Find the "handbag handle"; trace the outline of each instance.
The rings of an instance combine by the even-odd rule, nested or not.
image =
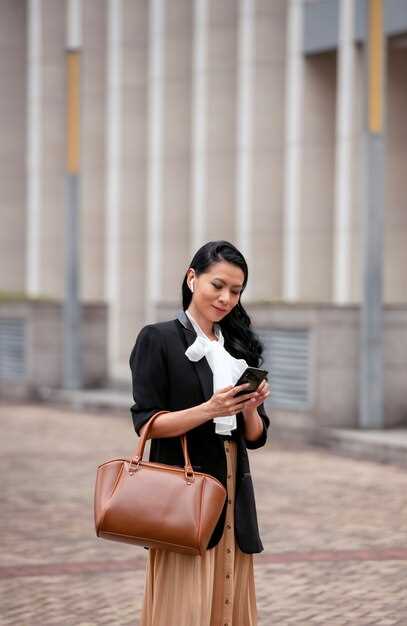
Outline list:
[[[161,414],[169,413],[171,411],[163,410],[152,415],[148,421],[135,451],[131,458],[129,466],[129,474],[133,474],[138,469],[143,456],[146,443],[154,420]],[[190,484],[194,479],[194,474],[189,457],[186,434],[180,435],[182,450],[184,458],[184,467],[187,483]]]

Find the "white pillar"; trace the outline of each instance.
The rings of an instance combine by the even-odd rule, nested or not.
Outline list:
[[[354,44],[354,0],[341,0],[340,8],[339,27],[338,64],[336,123],[336,160],[335,183],[335,223],[334,246],[334,301],[340,305],[351,301],[351,220],[352,198],[352,133],[353,89],[355,55]]]
[[[192,168],[191,203],[191,232],[190,236],[191,248],[191,256],[205,241],[206,201],[206,136],[207,130],[206,126],[207,104],[207,55],[208,23],[208,0],[194,0],[194,34],[193,67],[192,119],[192,144],[191,148]]]
[[[41,227],[41,207],[42,161],[41,157],[42,145],[41,137],[42,133],[42,114],[41,101],[42,73],[41,69],[42,41],[42,0],[29,0],[28,4],[27,35],[28,40],[27,85],[27,210],[27,237],[26,276],[26,291],[29,296],[37,296],[40,291],[40,271],[41,261],[39,239]]]
[[[106,136],[107,145],[106,154],[106,224],[105,247],[106,256],[105,289],[108,306],[108,362],[112,372],[116,369],[119,359],[119,335],[120,265],[119,247],[120,233],[121,175],[121,134],[122,130],[121,115],[121,87],[122,61],[121,57],[122,35],[122,0],[109,0],[108,9],[108,36]]]
[[[82,43],[81,22],[81,0],[68,0],[66,8],[67,14],[67,39],[66,43],[68,49],[75,49],[81,47]]]
[[[238,104],[237,127],[237,165],[236,188],[236,221],[237,245],[245,256],[250,268],[252,257],[251,193],[252,189],[252,157],[253,153],[252,136],[252,114],[254,75],[255,13],[255,0],[240,0],[238,54]],[[246,298],[250,297],[252,283],[248,282],[245,294]]]
[[[290,0],[288,11],[287,51],[286,72],[286,117],[285,140],[285,176],[284,199],[283,284],[283,298],[288,301],[295,301],[299,295],[299,240],[300,218],[301,151],[303,110],[303,54],[302,50],[303,8],[302,0]]]
[[[145,300],[146,304],[146,322],[150,323],[155,321],[156,314],[155,307],[161,295],[161,241],[162,207],[163,123],[164,58],[163,44],[165,17],[165,0],[150,0],[150,10],[149,23],[150,27],[149,41],[148,124],[148,189],[147,212],[147,268]]]

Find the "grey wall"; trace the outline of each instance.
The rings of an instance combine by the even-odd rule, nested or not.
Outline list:
[[[2,252],[0,266],[0,282],[2,289],[9,291],[24,291],[26,250],[25,239],[25,208],[26,174],[25,166],[26,100],[26,16],[25,3],[21,0],[4,0],[1,4],[0,35],[0,78],[2,86],[2,96],[0,100],[0,129],[1,133],[0,150],[0,248]],[[20,251],[16,257],[14,250]]]
[[[304,2],[304,31],[303,50],[305,54],[309,55],[336,49],[338,45],[338,29],[340,0],[314,0]],[[393,36],[407,33],[407,2],[403,0],[387,0],[383,3],[384,11],[384,30],[387,36]],[[364,41],[366,37],[366,0],[355,0],[355,41],[360,42]]]
[[[0,332],[5,323],[18,320],[24,329],[22,346],[17,334],[13,342],[7,340],[2,347],[2,368],[0,368],[0,398],[29,397],[56,387],[63,387],[63,310],[60,302],[41,300],[22,300],[2,301],[0,307]],[[104,303],[93,303],[82,306],[81,350],[83,381],[84,387],[105,386],[107,379],[107,309]]]
[[[309,336],[308,370],[305,374],[309,380],[309,396],[307,404],[303,409],[293,409],[289,406],[272,406],[272,414],[278,423],[282,419],[303,421],[312,426],[347,427],[357,427],[359,408],[359,328],[360,310],[358,305],[300,304],[291,305],[279,304],[248,304],[242,301],[256,330],[261,332],[263,342],[266,330],[307,331]],[[407,305],[395,305],[386,305],[384,309],[384,391],[385,427],[407,424],[407,395],[404,390],[407,377]],[[177,308],[162,304],[159,309],[159,320],[164,321],[175,317]],[[265,368],[270,371],[269,382],[273,388],[273,372],[266,355]]]

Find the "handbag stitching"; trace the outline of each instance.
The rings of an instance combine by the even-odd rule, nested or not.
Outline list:
[[[114,484],[110,495],[109,500],[113,497],[114,494],[120,479],[123,473],[124,469],[124,464],[122,463],[119,470],[118,475]]]
[[[164,468],[175,472],[184,473],[184,469],[179,467],[166,464],[157,463],[146,461],[141,461],[139,465],[147,468],[150,467],[160,469]],[[200,476],[207,477],[214,481],[224,489],[224,485],[215,477],[210,474],[205,473],[194,470],[194,473]],[[129,463],[129,459],[124,459],[118,458],[109,460],[97,467],[102,467],[106,464],[116,462],[125,462]]]
[[[115,482],[103,512],[99,526],[100,529],[103,525],[104,519],[106,515],[109,506],[116,489],[119,481],[123,473],[124,468],[124,464],[122,463]]]
[[[184,548],[185,546],[183,544],[179,544],[166,541],[154,540],[154,543],[173,546],[178,547]],[[103,531],[104,534],[115,535],[113,536],[129,537],[133,539],[133,536],[131,535],[126,534],[117,532]],[[149,542],[150,540],[149,538],[137,537],[137,540],[141,543],[145,541],[145,542]],[[197,548],[190,548],[194,550]]]
[[[201,541],[202,525],[202,516],[203,504],[204,494],[206,485],[206,481],[204,478],[201,492],[200,505],[199,518],[198,535],[199,545]]]

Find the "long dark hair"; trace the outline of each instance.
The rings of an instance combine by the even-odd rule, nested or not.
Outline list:
[[[231,354],[237,358],[244,358],[250,366],[259,367],[263,361],[262,355],[263,347],[259,339],[251,329],[251,320],[241,303],[241,296],[246,286],[248,278],[248,269],[247,264],[242,254],[234,245],[227,241],[221,240],[217,241],[211,241],[202,246],[195,254],[188,268],[193,268],[197,276],[207,271],[212,264],[223,261],[229,262],[239,267],[244,272],[244,280],[238,304],[219,322],[224,336],[226,346]],[[188,308],[192,299],[192,294],[187,282],[187,271],[182,284],[182,303],[184,311]]]

